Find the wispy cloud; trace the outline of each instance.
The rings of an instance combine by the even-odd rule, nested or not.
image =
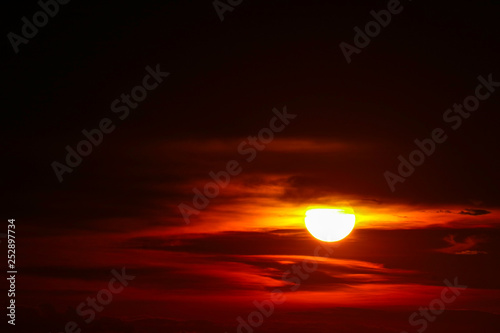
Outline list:
[[[490,214],[491,212],[487,210],[477,209],[466,209],[459,212],[459,214],[466,215],[471,215],[475,216],[482,215]]]
[[[449,244],[449,246],[444,248],[439,249],[435,250],[438,252],[452,254],[468,254],[468,255],[481,253],[479,251],[471,251],[471,249],[475,247],[479,244],[486,242],[486,238],[473,235],[465,238],[463,241],[457,241],[455,235],[449,235],[444,238],[445,242]]]

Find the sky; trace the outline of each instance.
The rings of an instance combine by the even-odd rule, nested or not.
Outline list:
[[[16,326],[3,321],[8,332],[208,333],[299,332],[383,333],[396,332],[497,332],[500,325],[500,197],[498,119],[500,76],[497,53],[499,4],[495,1],[436,3],[429,1],[218,1],[62,3],[28,39],[23,16],[32,22],[41,5],[34,1],[7,4],[3,11],[2,76],[2,217],[0,247],[7,252],[7,219],[16,219]],[[323,242],[311,236],[304,223],[306,211],[316,208],[342,209],[356,216],[354,231],[338,242]],[[376,15],[384,24],[375,31],[365,30]],[[12,42],[14,33],[26,42]]]

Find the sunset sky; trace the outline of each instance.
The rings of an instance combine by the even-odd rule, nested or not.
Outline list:
[[[425,322],[425,332],[497,332],[500,325],[500,170],[499,147],[500,69],[496,49],[499,39],[497,2],[438,4],[427,1],[401,1],[402,10],[348,63],[338,44],[354,44],[355,29],[374,19],[369,12],[388,9],[388,1],[366,2],[294,1],[245,1],[225,12],[222,23],[211,1],[181,1],[95,4],[72,2],[61,6],[57,15],[16,53],[6,37],[1,62],[5,94],[2,126],[3,204],[1,234],[7,230],[7,219],[16,218],[17,324],[9,332],[64,332],[66,323],[73,320],[83,332],[172,333],[276,332],[413,333],[424,327],[408,318],[442,296],[449,283],[464,286],[440,314]],[[354,230],[341,241],[329,243],[313,238],[304,225],[306,210],[313,208],[347,209],[357,218]],[[66,164],[67,145],[76,150],[78,143],[106,117],[113,123],[113,132],[102,134],[102,141],[59,181],[52,163]],[[95,297],[122,268],[133,278],[89,324],[75,309],[89,297]],[[407,160],[420,142],[430,139],[435,128],[441,128],[446,141],[434,144],[433,152],[392,190],[385,173],[399,174],[400,155]],[[196,209],[192,198],[233,161],[239,170],[204,207]],[[23,16],[31,17],[41,7],[34,1],[10,6],[3,16],[4,34],[21,31]],[[147,81],[158,83],[141,102],[129,107],[127,116],[113,108],[113,102]],[[477,93],[477,89],[488,96],[455,127],[443,114]],[[284,297],[259,327],[240,326],[256,308],[278,294]],[[266,128],[283,125],[266,142],[250,143]],[[186,219],[180,208],[189,206],[197,210]],[[150,69],[169,74],[155,79]],[[0,246],[6,252],[6,239]]]

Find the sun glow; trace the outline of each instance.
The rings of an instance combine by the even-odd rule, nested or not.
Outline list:
[[[355,214],[346,213],[344,209],[311,209],[306,212],[305,223],[307,229],[314,237],[322,241],[329,242],[339,241],[349,235],[353,229],[355,224]]]

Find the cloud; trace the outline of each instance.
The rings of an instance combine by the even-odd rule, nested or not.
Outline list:
[[[331,332],[333,327],[339,333],[365,332],[370,333],[385,333],[398,332],[404,329],[411,331],[415,327],[408,325],[408,309],[381,310],[344,307],[321,309],[288,310],[282,306],[275,308],[272,315],[257,331],[264,333],[282,333],[311,331],[321,333]],[[157,332],[174,333],[208,333],[235,332],[238,324],[237,319],[231,317],[221,322],[213,320],[177,320],[171,319],[166,316],[146,316],[138,318],[119,318],[106,316],[97,319],[90,325],[80,323],[86,332],[141,333]],[[473,331],[490,332],[496,332],[500,315],[475,311],[455,311],[447,309],[445,313],[432,325],[432,332],[469,332]],[[16,328],[19,333],[41,333],[62,331],[66,322],[80,319],[74,314],[74,309],[69,308],[64,312],[57,312],[52,305],[44,305],[37,308],[31,307],[18,307],[19,314],[32,320],[19,321]],[[251,309],[247,310],[237,315],[245,316]]]
[[[456,240],[454,235],[449,235],[442,239],[450,245],[450,246],[436,250],[438,252],[452,254],[477,254],[472,251],[468,251],[475,247],[479,244],[487,242],[485,238],[476,236],[471,236],[467,237],[461,242]]]
[[[487,252],[486,251],[470,250],[465,250],[463,251],[457,252],[454,254],[463,255],[472,255],[483,254],[487,254]]]
[[[476,209],[466,209],[459,212],[459,214],[466,215],[471,215],[475,216],[482,215],[490,214],[491,212],[486,210]]]

